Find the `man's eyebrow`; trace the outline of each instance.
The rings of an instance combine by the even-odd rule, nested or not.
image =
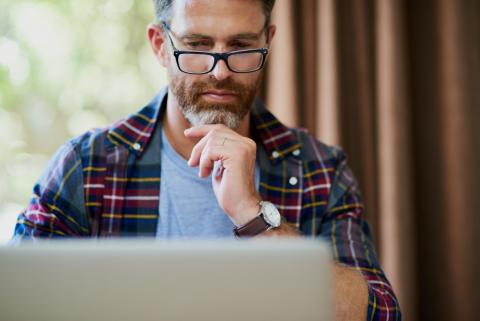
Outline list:
[[[227,38],[227,40],[231,41],[232,40],[256,40],[260,39],[261,35],[261,31],[260,33],[241,33],[233,35]]]
[[[260,39],[261,35],[261,33],[254,33],[248,32],[246,33],[241,33],[237,34],[227,37],[226,41],[239,40],[256,40]],[[204,34],[190,33],[185,33],[187,34],[179,35],[179,38],[183,40],[187,40],[204,39],[213,40],[213,37]]]
[[[178,37],[183,40],[196,39],[214,39],[210,36],[202,34],[190,33],[185,33],[187,34],[179,35]]]

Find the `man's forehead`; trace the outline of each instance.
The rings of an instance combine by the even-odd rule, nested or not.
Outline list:
[[[247,34],[258,34],[263,27],[265,22],[265,16],[262,7],[262,0],[173,0],[171,27],[178,33],[182,35],[193,34],[207,35],[213,37],[229,37],[234,35]]]

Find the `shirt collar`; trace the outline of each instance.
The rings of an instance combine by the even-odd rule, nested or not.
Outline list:
[[[275,162],[285,158],[288,156],[298,157],[300,154],[300,149],[302,145],[294,134],[293,131],[281,123],[274,115],[270,113],[262,103],[257,99],[252,110],[252,124],[254,126],[255,133],[262,143],[269,157],[270,161]]]
[[[114,124],[108,132],[108,138],[116,145],[123,145],[138,156],[142,154],[149,142],[156,125],[159,120],[162,106],[169,89],[165,88],[145,107],[138,112]],[[269,112],[261,102],[257,98],[252,109],[252,123],[255,135],[263,145],[271,161],[275,162],[291,155],[298,157],[301,145],[290,129],[284,125]]]
[[[163,102],[166,97],[167,89],[165,88],[145,107],[138,112],[114,124],[108,132],[108,137],[113,144],[125,146],[127,148],[133,153],[138,156],[142,154],[149,142],[151,138],[158,120]]]

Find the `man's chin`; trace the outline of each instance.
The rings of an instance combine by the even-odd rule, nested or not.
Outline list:
[[[216,109],[210,110],[205,110],[198,112],[193,112],[191,111],[184,114],[185,118],[194,126],[222,124],[232,129],[237,129],[241,122],[243,117],[226,110],[220,111]]]
[[[210,102],[201,98],[197,100],[194,109],[196,113],[201,114],[213,114],[218,113],[219,117],[223,117],[220,115],[234,115],[241,112],[242,108],[239,104],[239,102]]]

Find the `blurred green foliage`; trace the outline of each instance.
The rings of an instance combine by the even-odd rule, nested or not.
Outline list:
[[[105,125],[136,110],[149,100],[167,82],[166,73],[154,59],[146,38],[146,25],[154,20],[153,7],[150,0],[12,0],[0,2],[0,243],[10,238],[16,216],[28,202],[33,184],[40,175],[53,152],[68,139],[84,132],[90,128]]]

